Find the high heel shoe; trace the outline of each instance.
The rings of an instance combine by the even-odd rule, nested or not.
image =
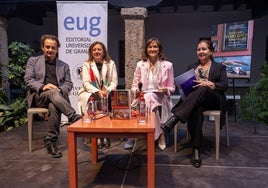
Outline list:
[[[180,120],[179,117],[173,115],[173,116],[170,117],[166,122],[161,125],[161,128],[166,132],[164,133],[169,133],[175,126],[179,121]]]
[[[165,135],[163,132],[159,137],[158,141],[158,145],[159,149],[163,151],[164,150],[166,149],[166,140]]]
[[[135,140],[135,138],[128,138],[127,142],[124,144],[124,148],[125,150],[129,150],[133,149]]]
[[[110,138],[105,138],[103,139],[104,143],[103,144],[105,148],[110,148],[110,144],[111,146],[110,142]]]
[[[104,139],[102,138],[98,138],[97,142],[98,148],[99,149],[103,149],[104,145]]]

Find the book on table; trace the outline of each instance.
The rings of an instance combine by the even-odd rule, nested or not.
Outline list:
[[[118,89],[116,90],[112,90],[111,95],[112,117],[114,119],[131,119],[131,91],[128,89]]]

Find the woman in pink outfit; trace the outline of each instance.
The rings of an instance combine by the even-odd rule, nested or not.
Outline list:
[[[147,40],[141,60],[137,64],[135,71],[131,90],[137,98],[140,92],[140,89],[143,91],[146,105],[152,113],[155,113],[155,138],[158,142],[158,147],[163,151],[166,147],[166,140],[165,135],[160,127],[166,112],[164,114],[163,109],[172,109],[172,102],[170,98],[171,93],[175,91],[173,66],[171,62],[167,61],[164,55],[162,46],[158,39],[154,38],[151,38]],[[133,143],[134,139],[128,139],[125,145],[125,149],[129,149],[133,147]],[[143,88],[138,88],[142,86]]]

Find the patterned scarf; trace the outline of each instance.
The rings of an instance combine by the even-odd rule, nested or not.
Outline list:
[[[98,85],[97,80],[93,71],[91,67],[91,65],[89,71],[90,78],[92,85],[96,87],[97,89],[98,87]]]

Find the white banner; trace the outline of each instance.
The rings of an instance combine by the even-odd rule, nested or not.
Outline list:
[[[107,1],[57,1],[58,32],[58,35],[61,46],[59,49],[59,58],[69,64],[71,73],[72,79],[74,86],[69,96],[72,105],[78,113],[78,98],[77,94],[82,84],[80,74],[82,63],[88,59],[88,49],[92,42],[97,41],[102,41],[107,47],[107,17],[108,11],[107,7],[108,3]]]

